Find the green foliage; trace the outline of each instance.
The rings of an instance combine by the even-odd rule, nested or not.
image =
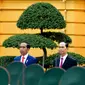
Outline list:
[[[13,62],[13,60],[15,56],[0,56],[0,66],[4,66],[5,67],[12,62]]]
[[[54,41],[58,42],[58,43],[63,41],[67,43],[72,43],[72,39],[67,35],[63,33],[59,32],[55,33],[57,32],[43,32],[43,34],[42,34],[44,37],[52,39]]]
[[[50,39],[48,39],[40,35],[30,34],[23,34],[19,35],[15,35],[10,37],[6,40],[3,42],[3,46],[6,47],[10,47],[19,48],[19,44],[22,42],[26,42],[29,43],[31,47],[36,48],[41,48],[45,47],[50,48],[52,49],[56,47],[56,43],[55,43]]]
[[[6,67],[6,66],[15,60],[13,59],[17,56],[0,56],[0,66]],[[36,57],[39,62],[42,58],[43,57]]]
[[[66,23],[63,16],[62,15],[57,8],[56,8],[52,5],[48,3],[46,3],[40,2],[42,3],[37,3],[33,4],[26,9],[22,14],[17,22],[17,27],[19,27],[21,29],[40,29],[42,35],[43,32],[43,29],[61,29],[66,27]],[[19,44],[22,42],[26,42],[30,44],[31,47],[36,48],[42,48],[44,53],[44,57],[48,56],[47,55],[47,53],[46,48],[50,48],[52,49],[56,47],[56,43],[53,42],[54,38],[53,40],[49,39],[47,39],[48,37],[46,35],[46,37],[38,35],[36,35],[32,34],[34,35],[29,34],[31,35],[25,34],[21,34],[23,35],[17,35],[10,37],[6,40],[3,42],[3,46],[6,47],[10,47],[19,48]],[[50,35],[52,36],[48,38],[50,38],[52,37],[53,38],[52,34]],[[69,42],[69,39],[68,40]]]
[[[71,52],[69,52],[69,55],[72,55],[73,58],[76,59],[79,65],[85,64],[85,57],[79,54]]]
[[[79,54],[71,52],[69,52],[67,53],[73,57],[73,58],[77,60],[78,65],[80,65],[85,64],[85,57]],[[55,58],[59,57],[59,54],[58,53],[48,56],[46,60],[45,59],[45,64],[48,65],[52,65]],[[39,62],[41,65],[42,60],[40,60]]]
[[[62,15],[59,11],[58,9],[57,9],[52,5],[48,3],[44,3],[42,2],[40,3],[36,3],[28,7],[22,14],[17,22],[17,27],[19,27],[21,29],[26,29],[30,28],[35,29],[40,28],[44,29],[48,29],[53,28],[54,29],[59,28],[57,29],[65,28],[66,27],[66,23],[63,16]]]
[[[0,66],[4,66],[5,67],[12,62],[13,62],[15,56],[0,56]],[[73,58],[77,60],[78,64],[81,65],[85,64],[85,57],[79,54],[71,52],[69,52],[67,53],[73,57]],[[59,54],[58,53],[48,56],[46,60],[45,61],[45,65],[53,65],[53,60],[57,57],[59,57]],[[37,57],[39,65],[40,64],[42,64],[42,57]]]

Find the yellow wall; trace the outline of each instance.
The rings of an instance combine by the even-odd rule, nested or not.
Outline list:
[[[85,25],[85,0],[66,0],[66,2],[63,2],[63,0],[0,0],[0,56],[7,55],[14,55],[16,56],[20,54],[18,49],[14,48],[16,49],[10,48],[6,48],[2,47],[2,44],[4,40],[11,36],[16,34],[29,33],[37,33],[41,31],[37,29],[38,30],[24,30],[24,31],[19,29],[18,27],[17,29],[16,23],[19,17],[26,8],[32,4],[38,2],[46,2],[50,3],[59,9],[62,14],[65,18],[67,23],[66,31],[66,35],[67,34],[71,37],[73,42],[72,43],[70,46],[69,51],[79,53],[84,56],[85,56],[85,43],[84,45],[85,39],[85,27],[84,29]],[[42,56],[43,54],[43,53],[41,49],[35,49],[31,48],[30,53],[32,55],[36,57],[38,56]],[[51,53],[56,53],[57,51],[57,49],[52,50],[48,49],[47,52],[48,50],[48,55],[53,54]],[[58,30],[53,30],[56,31]]]

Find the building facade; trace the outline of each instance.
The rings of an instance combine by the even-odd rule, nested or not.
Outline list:
[[[85,39],[85,0],[0,0],[0,56],[5,56],[7,55],[12,56],[16,56],[20,54],[18,49],[14,48],[4,48],[2,45],[3,41],[9,37],[16,34],[28,33],[32,34],[34,33],[38,33],[41,31],[37,29],[35,30],[26,29],[28,30],[19,30],[21,29],[17,28],[16,23],[22,13],[26,8],[34,3],[41,2],[46,2],[50,3],[57,8],[61,12],[65,19],[67,24],[66,28],[61,30],[50,30],[55,32],[60,31],[65,32],[66,34],[72,38],[72,44],[70,46],[69,51],[72,52],[78,53],[84,56],[85,56],[85,43],[84,45]],[[42,56],[43,55],[43,51],[40,49],[34,48],[36,49],[31,48],[30,53],[32,55],[36,57],[38,56]],[[47,54],[49,55],[57,52],[57,48],[53,50],[47,49]]]

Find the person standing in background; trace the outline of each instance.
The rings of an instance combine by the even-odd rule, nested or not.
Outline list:
[[[21,55],[14,58],[14,61],[18,61],[21,62],[27,66],[31,64],[33,64],[37,63],[37,59],[34,57],[28,54],[28,52],[30,49],[30,45],[24,42],[22,42],[19,47],[20,47],[20,51]]]
[[[58,67],[62,68],[66,70],[74,66],[77,66],[77,61],[74,59],[69,55],[68,55],[67,51],[68,49],[68,44],[64,42],[60,42],[59,45],[59,57],[57,58],[55,58],[53,65],[54,67]]]

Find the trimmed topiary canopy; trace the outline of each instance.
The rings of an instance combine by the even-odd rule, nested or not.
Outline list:
[[[72,43],[72,39],[67,35],[63,33],[59,32],[43,32],[43,34],[42,34],[44,37],[52,39],[52,40],[57,42],[60,43],[61,42]]]
[[[56,47],[56,43],[55,43],[50,39],[48,39],[40,35],[30,34],[22,34],[18,35],[15,35],[10,37],[6,40],[3,42],[3,46],[6,47],[10,47],[19,48],[19,45],[21,42],[25,42],[29,43],[31,47],[36,48],[43,48],[44,47],[51,48],[51,49]]]
[[[66,23],[63,16],[62,15],[57,8],[56,8],[52,5],[48,3],[44,3],[43,2],[39,3],[36,3],[28,7],[22,14],[17,22],[17,27],[19,27],[21,29],[29,29],[27,28],[35,29],[39,28],[40,29],[48,29],[53,28],[54,29],[59,28],[57,29],[65,28],[66,27]]]

